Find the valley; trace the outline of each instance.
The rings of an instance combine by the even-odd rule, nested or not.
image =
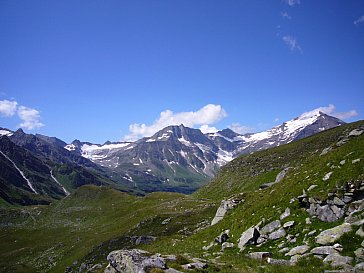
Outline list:
[[[173,268],[181,272],[321,272],[335,268],[343,268],[348,272],[361,270],[363,236],[361,232],[364,207],[363,191],[364,185],[364,123],[361,121],[340,126],[287,144],[240,156],[223,166],[213,180],[189,196],[180,193],[154,192],[143,196],[133,195],[113,189],[113,184],[95,185],[84,185],[72,191],[70,195],[57,201],[52,200],[50,205],[10,206],[5,203],[1,210],[1,242],[0,267],[2,272],[103,272],[109,262],[106,258],[111,251],[125,249],[142,249],[152,254],[177,255],[175,259],[166,262],[163,269],[149,268],[147,272],[167,272]],[[319,238],[323,231],[344,225],[349,228],[334,240],[322,245]],[[211,224],[220,205],[231,203],[216,224]],[[196,263],[196,259],[205,265],[200,269],[185,269],[184,265]],[[331,254],[315,254],[319,246],[325,246]],[[253,227],[256,231],[250,239],[246,232]],[[255,253],[256,259],[247,258],[248,253]],[[284,169],[284,175],[277,179]]]

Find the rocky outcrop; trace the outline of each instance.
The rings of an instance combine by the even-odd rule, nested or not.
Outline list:
[[[234,196],[230,198],[227,200],[222,200],[220,205],[211,223],[211,225],[214,225],[223,219],[225,215],[228,211],[232,209],[236,206],[243,201],[242,196],[243,195],[237,195],[239,196]]]
[[[110,253],[107,257],[109,264],[104,272],[107,273],[134,273],[136,272],[141,273],[145,273],[147,269],[151,268],[155,268],[166,269],[166,265],[165,260],[161,257],[154,255],[155,256],[150,256],[149,252],[137,249],[133,249],[131,250],[117,250]]]
[[[328,193],[328,198],[325,200],[321,200],[311,197],[309,197],[305,190],[303,194],[297,197],[300,204],[311,216],[315,216],[322,221],[327,222],[334,222],[356,212],[360,210],[364,210],[364,180],[359,185],[350,182],[343,186],[340,186],[335,189],[335,193]]]

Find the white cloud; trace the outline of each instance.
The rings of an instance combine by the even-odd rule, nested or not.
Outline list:
[[[277,122],[281,119],[277,117],[276,117],[274,120],[274,122]]]
[[[0,101],[0,113],[1,115],[6,117],[10,117],[14,115],[15,115],[17,108],[17,104],[19,104],[15,101],[4,100]]]
[[[300,0],[284,0],[286,4],[290,6],[299,5],[300,4]]]
[[[281,12],[281,14],[282,18],[290,20],[293,18],[285,11],[286,12]]]
[[[124,140],[132,141],[142,137],[148,137],[152,135],[158,131],[170,125],[178,125],[183,124],[188,127],[193,127],[196,125],[202,125],[201,127],[204,129],[213,128],[205,126],[211,125],[224,118],[228,115],[221,105],[209,104],[194,112],[183,112],[175,113],[170,110],[166,110],[160,113],[159,118],[154,121],[151,125],[133,123],[129,127],[130,134],[124,136]]]
[[[203,134],[212,133],[216,133],[214,132],[220,131],[215,127],[209,127],[211,126],[204,124],[206,125],[203,125],[199,128]]]
[[[45,126],[44,125],[44,124],[40,122],[40,114],[38,110],[31,108],[30,108],[23,106],[19,106],[18,111],[18,115],[22,122],[19,126],[26,129],[31,130]]]
[[[307,116],[311,116],[319,112],[326,113],[324,114],[330,115],[343,120],[348,119],[352,117],[357,116],[358,114],[356,110],[350,110],[346,112],[337,112],[336,109],[335,105],[331,104],[328,104],[330,105],[324,107],[320,107],[308,112],[303,113],[301,116],[302,117]]]
[[[301,52],[302,54],[302,49],[297,40],[295,37],[288,35],[284,36],[283,35],[282,39],[290,49],[292,51],[297,50]]]
[[[235,132],[241,134],[251,133],[255,131],[251,128],[247,126],[242,125],[238,123],[234,123],[227,127],[229,128]]]
[[[361,16],[356,20],[353,22],[355,25],[360,24],[364,22],[364,15]]]

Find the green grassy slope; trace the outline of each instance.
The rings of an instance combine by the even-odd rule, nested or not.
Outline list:
[[[357,183],[364,180],[364,135],[352,137],[342,146],[336,145],[341,139],[345,139],[349,132],[358,127],[364,127],[364,121],[345,125],[287,145],[239,157],[223,168],[216,178],[191,196],[173,193],[153,193],[143,197],[132,196],[106,187],[83,186],[66,198],[47,206],[38,206],[19,208],[0,208],[0,272],[64,272],[66,267],[78,268],[82,263],[101,263],[106,266],[106,255],[112,250],[127,247],[135,247],[166,254],[187,254],[193,257],[204,257],[223,265],[211,266],[203,272],[322,272],[324,268],[319,260],[303,261],[294,267],[270,266],[260,262],[250,260],[245,257],[247,251],[275,251],[282,240],[270,242],[259,248],[255,247],[247,248],[245,252],[240,253],[236,245],[237,240],[243,231],[265,218],[266,222],[277,219],[287,206],[291,209],[291,215],[284,221],[295,220],[297,225],[289,232],[294,234],[299,233],[297,245],[303,242],[302,229],[326,229],[339,223],[324,223],[314,219],[311,225],[306,225],[305,219],[309,214],[299,206],[297,201],[290,203],[291,199],[301,195],[303,190],[314,184],[318,186],[309,193],[314,197],[323,199],[327,198],[327,193],[348,182]],[[238,193],[243,193],[244,201],[228,213],[222,221],[213,226],[209,225],[221,200]],[[235,247],[219,254],[220,247],[216,246],[204,252],[201,247],[208,245],[221,231],[229,228],[231,236],[229,241],[235,243]],[[346,255],[353,255],[352,250],[362,241],[350,233],[348,238],[344,237],[341,242],[346,248]],[[277,174],[285,167],[291,167],[283,181],[268,188],[259,191],[259,186],[265,183],[274,181]],[[131,236],[156,236],[157,240],[153,244],[136,246]],[[327,154],[319,156],[326,147],[333,147]],[[322,179],[329,172],[333,172],[329,180]],[[283,258],[282,254],[275,253],[275,258]],[[312,237],[309,242],[311,246],[315,244]],[[167,224],[162,222],[167,219]]]

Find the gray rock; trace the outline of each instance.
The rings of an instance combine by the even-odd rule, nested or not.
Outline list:
[[[161,224],[164,225],[166,225],[170,223],[171,219],[172,218],[168,218],[164,220],[163,220]]]
[[[287,207],[284,212],[280,217],[280,220],[282,220],[288,217],[289,215],[290,217],[290,209]]]
[[[329,205],[325,205],[323,206],[317,206],[316,210],[314,214],[322,221],[327,222],[334,222],[338,220],[339,218],[333,211]],[[335,207],[337,208],[336,205]],[[342,215],[343,217],[343,214]]]
[[[358,159],[352,160],[352,164],[354,164],[360,162],[361,159],[359,157]]]
[[[361,261],[364,259],[364,250],[363,248],[359,248],[355,250],[354,253],[357,258]]]
[[[223,219],[228,210],[232,209],[233,208],[238,204],[232,200],[222,200],[220,206],[217,211],[214,218],[213,219],[211,223],[211,225],[214,225]]]
[[[344,196],[342,199],[343,202],[345,203],[349,203],[354,199],[352,197],[348,196]]]
[[[290,251],[291,250],[287,247],[283,248],[277,252],[281,253],[286,253]]]
[[[191,263],[180,266],[184,269],[195,269],[195,268],[199,269],[203,269],[207,267],[207,264],[206,263],[198,262],[193,262],[195,263]]]
[[[308,191],[310,191],[317,187],[317,185],[315,184],[311,185],[307,190]]]
[[[324,263],[328,263],[331,264],[332,267],[336,267],[343,266],[347,265],[351,263],[353,259],[352,257],[344,256],[342,256],[338,254],[329,254],[323,261]]]
[[[133,241],[134,239],[135,245],[145,244],[149,244],[155,241],[156,239],[156,237],[152,236],[137,236],[132,237]]]
[[[337,243],[336,242],[333,246],[335,250],[339,251],[339,252],[343,251],[343,246],[341,244]]]
[[[351,131],[348,136],[350,137],[351,136],[357,136],[361,135],[364,131],[359,129],[355,129]]]
[[[254,252],[247,254],[247,258],[248,257],[252,259],[259,260],[265,260],[272,256],[272,253],[270,252]]]
[[[311,219],[307,217],[305,220],[305,223],[308,225],[312,224]]]
[[[116,273],[120,272],[131,273],[136,272],[141,273],[145,273],[145,268],[152,267],[164,269],[167,267],[163,258],[154,256],[150,257],[149,252],[137,249],[133,249],[131,250],[118,250],[110,252],[107,258],[109,264],[105,270],[105,273]]]
[[[239,239],[238,247],[241,251],[242,250],[244,249],[246,244],[256,244],[258,237],[259,239],[260,234],[258,230],[254,227],[252,227],[242,233],[241,237]]]
[[[228,248],[233,248],[234,247],[234,243],[224,242],[222,245],[221,251],[223,251]]]
[[[292,256],[300,254],[303,254],[307,252],[310,248],[309,246],[305,245],[300,245],[302,246],[297,246],[293,248],[287,253],[286,252],[285,256]]]
[[[330,147],[328,147],[322,150],[322,153],[321,151],[320,156],[322,156],[326,154],[331,150],[332,150],[332,149],[331,145]]]
[[[360,262],[362,263],[359,263],[355,265],[355,269],[360,270],[364,270],[364,262]]]
[[[352,230],[351,225],[347,223],[343,223],[343,224],[330,229],[329,229],[322,231],[315,239],[317,244],[326,245],[336,242],[342,235],[351,231]]]
[[[223,231],[220,235],[215,238],[215,242],[219,243],[220,244],[224,243],[225,242],[229,239],[229,236],[230,230],[227,230]]]
[[[335,205],[334,205],[330,207],[331,209],[338,219],[342,218],[343,217],[345,212],[343,208],[340,208]]]
[[[330,172],[326,174],[325,175],[322,179],[323,181],[327,181],[329,179],[333,172]]]
[[[356,232],[355,234],[361,237],[364,237],[364,232],[361,226]]]
[[[264,235],[270,233],[275,230],[281,227],[281,222],[278,220],[274,221],[273,221],[263,227],[260,231],[260,233]]]
[[[265,235],[261,235],[257,240],[257,244],[262,244],[266,242],[268,238],[269,237]]]
[[[281,228],[269,234],[269,238],[270,240],[274,240],[284,237],[286,234],[286,232],[284,228]]]
[[[334,197],[333,201],[336,206],[344,206],[345,204],[342,200],[337,197]]]
[[[343,166],[346,162],[346,160],[342,160],[338,163],[341,163],[339,164]]]
[[[283,180],[283,179],[287,173],[290,168],[288,167],[284,169],[276,176],[275,183],[277,183]]]
[[[339,254],[337,250],[332,246],[320,246],[322,247],[317,247],[313,248],[310,252],[314,254],[321,255],[322,255]]]
[[[283,228],[287,229],[293,227],[295,223],[295,221],[289,221],[283,224]]]
[[[280,265],[287,266],[291,266],[292,264],[290,260],[277,259],[269,258],[268,257],[267,262],[270,264]]]
[[[313,237],[316,233],[318,231],[315,230],[310,231],[307,235],[307,237]]]

